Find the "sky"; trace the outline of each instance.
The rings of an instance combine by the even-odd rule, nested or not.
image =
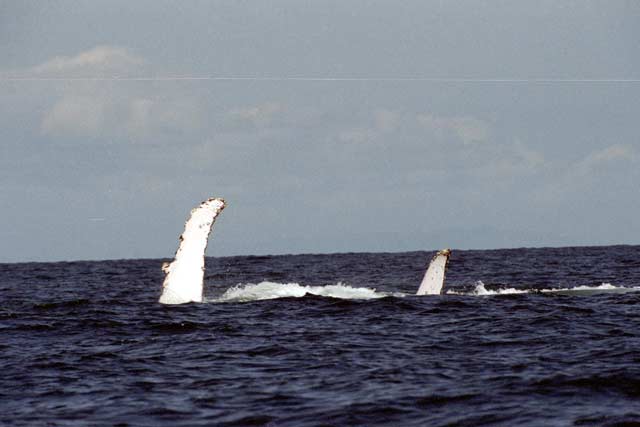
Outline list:
[[[404,251],[417,250],[625,244],[640,244],[640,1],[543,0],[535,2],[503,0],[412,1],[360,0],[117,1],[0,0],[0,262],[172,257],[190,209],[209,196],[224,197],[229,205],[218,219],[206,254],[213,256],[263,254]]]

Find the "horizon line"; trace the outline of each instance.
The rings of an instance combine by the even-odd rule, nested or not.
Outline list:
[[[207,76],[188,75],[184,76],[141,76],[131,77],[109,76],[61,77],[46,76],[42,77],[16,76],[0,77],[0,81],[13,82],[48,81],[262,81],[266,82],[277,81],[322,82],[415,82],[438,83],[640,83],[640,79],[632,78],[466,78],[444,77],[362,77],[356,76],[334,77],[306,76]]]
[[[282,252],[242,254],[208,255],[205,252],[205,258],[259,257],[307,256],[324,255],[367,254],[396,254],[416,252],[435,252],[441,249],[426,249],[397,250],[383,251],[368,251],[364,250],[350,251],[326,252],[322,251],[316,252]],[[528,246],[529,245],[497,247],[487,247],[483,248],[475,247],[458,248],[452,247],[451,251],[459,252],[472,251],[498,251],[519,250],[524,249],[528,250],[551,249],[584,248],[622,247],[635,247],[640,246],[640,243],[617,243],[613,244],[580,244],[558,245]],[[0,261],[0,265],[4,264],[53,263],[105,262],[135,260],[154,261],[167,259],[169,260],[173,259],[175,255],[166,254],[168,255],[160,257],[114,258],[104,258],[100,259],[94,258],[56,259],[42,260]]]

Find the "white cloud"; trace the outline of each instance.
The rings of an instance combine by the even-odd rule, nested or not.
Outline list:
[[[133,140],[159,139],[164,136],[173,137],[177,133],[187,133],[195,131],[201,127],[203,120],[197,100],[187,97],[165,98],[161,99],[150,94],[139,96],[120,90],[109,91],[83,88],[70,91],[57,101],[44,115],[41,126],[42,134],[57,137],[71,136],[76,137],[115,137]]]
[[[78,136],[97,135],[105,129],[106,125],[106,106],[104,102],[96,102],[96,99],[85,96],[68,96],[57,102],[44,116],[41,127],[43,133],[50,135],[67,135]]]
[[[363,128],[354,128],[339,132],[338,137],[339,141],[349,144],[362,144],[369,143],[377,139],[378,135],[377,132],[371,129]]]
[[[373,111],[369,118],[369,122],[340,131],[338,138],[344,142],[356,142],[377,141],[383,139],[395,144],[401,140],[406,143],[418,142],[422,146],[426,144],[459,141],[470,148],[478,143],[489,143],[492,128],[489,123],[471,116],[440,116],[429,113],[408,113],[385,109],[379,109]],[[400,140],[396,137],[402,135]]]
[[[127,120],[124,125],[129,134],[136,137],[146,137],[163,133],[188,132],[196,130],[201,127],[203,120],[199,104],[196,99],[184,97],[179,99],[164,100],[152,97],[141,97],[126,100]]]
[[[154,119],[154,111],[156,104],[153,100],[146,98],[138,98],[131,100],[129,107],[128,128],[135,134],[145,134],[150,129]]]
[[[253,106],[231,109],[227,115],[229,125],[242,127],[247,125],[255,127],[268,127],[278,122],[279,117],[281,119],[285,109],[282,104],[275,102],[271,102]]]
[[[522,165],[528,169],[536,169],[541,167],[545,165],[545,160],[544,156],[540,153],[530,148],[523,143],[520,139],[516,139],[515,143],[513,145],[513,152],[516,157],[521,160]]]
[[[477,173],[484,176],[497,180],[501,180],[506,178],[520,176],[528,176],[540,172],[546,163],[543,155],[527,146],[520,140],[516,138],[515,142],[502,144],[490,143],[481,146],[484,152],[483,162]]]
[[[114,46],[97,46],[89,50],[81,52],[74,56],[57,56],[41,64],[29,69],[28,73],[43,77],[66,77],[70,78],[79,77],[120,77],[140,71],[145,63],[143,59],[135,55],[125,48]]]
[[[400,124],[402,118],[400,114],[396,112],[388,110],[378,110],[374,113],[375,127],[379,130],[385,132],[391,132],[397,129]]]
[[[185,133],[192,132],[200,128],[203,122],[203,116],[197,96],[188,96],[174,90],[165,90],[160,94],[156,93],[154,86],[145,83],[115,84],[98,81],[83,81],[61,87],[52,106],[44,112],[41,123],[41,130],[44,135],[60,137],[68,136],[77,137],[113,137],[138,140],[151,139],[157,140],[165,136],[174,137],[176,133]],[[123,48],[110,46],[99,46],[73,56],[62,56],[56,57],[26,71],[32,75],[52,77],[76,77],[125,76],[141,72],[146,61]]]
[[[443,138],[450,134],[454,135],[461,140],[465,144],[469,144],[488,141],[489,135],[489,125],[485,122],[476,118],[467,116],[453,117],[449,117],[435,116],[428,113],[418,114],[417,119],[418,123],[424,128]]]
[[[615,144],[592,152],[573,164],[558,170],[558,177],[551,183],[535,193],[535,198],[541,202],[555,204],[567,200],[573,195],[579,193],[596,193],[604,188],[608,188],[610,180],[617,176],[624,176],[629,170],[628,166],[632,166],[636,162],[637,156],[633,147],[626,145]]]
[[[635,153],[633,148],[628,145],[616,144],[594,152],[590,154],[576,164],[571,172],[572,175],[577,176],[582,176],[590,174],[612,163],[619,161],[635,161]]]

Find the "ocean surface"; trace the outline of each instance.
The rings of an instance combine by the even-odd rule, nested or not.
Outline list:
[[[433,252],[365,253],[207,258],[205,280],[206,303],[166,307],[157,303],[162,283],[161,260],[0,264],[0,426],[11,426],[431,426],[640,426],[640,246],[452,251],[444,296],[414,296]]]

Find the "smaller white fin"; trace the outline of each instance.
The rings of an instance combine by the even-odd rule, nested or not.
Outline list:
[[[437,252],[437,253],[431,261],[416,295],[437,295],[441,294],[444,287],[445,275],[448,262],[451,252],[448,248]]]

